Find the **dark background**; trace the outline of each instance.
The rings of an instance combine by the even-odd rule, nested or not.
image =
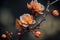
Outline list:
[[[23,13],[29,12],[31,14],[30,10],[27,9],[26,4],[27,2],[30,2],[31,0],[0,0],[0,17],[1,17],[1,15],[2,13],[1,13],[3,9],[6,9],[12,12],[11,13],[14,19],[13,19],[14,20],[12,25],[14,26],[15,25],[15,20],[16,18],[19,18],[20,15],[22,15]],[[44,38],[44,40],[60,40],[60,31],[57,32],[57,34],[53,36],[48,36],[47,38]],[[3,25],[3,23],[1,22],[1,18],[0,18],[0,40],[2,40],[1,35],[2,33],[4,33],[6,30],[4,29],[5,28],[5,25]],[[53,6],[54,8],[53,9],[58,9],[60,13],[60,1],[57,2],[55,4],[53,4]],[[47,3],[48,0],[37,0],[41,3],[46,7]],[[29,36],[26,36],[27,34],[25,35],[24,39],[21,40],[29,40]],[[60,19],[60,15],[57,17],[54,16],[57,19]],[[12,29],[14,28],[14,32],[16,30],[15,27],[13,27],[13,28],[11,27]],[[55,0],[50,0],[51,2]],[[34,39],[31,39],[31,40],[34,40]],[[59,28],[60,28],[60,25]],[[52,8],[52,6],[51,7]],[[59,21],[60,22],[60,21]],[[60,24],[60,23],[59,23]],[[13,32],[13,31],[12,31]],[[27,38],[28,37],[28,38]]]

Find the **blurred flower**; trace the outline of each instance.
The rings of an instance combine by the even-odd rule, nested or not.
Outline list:
[[[34,17],[29,14],[25,14],[21,16],[20,17],[20,21],[23,22],[21,23],[26,25],[33,24],[36,22],[33,18]]]
[[[22,34],[18,32],[17,35],[21,35]]]
[[[22,28],[21,21],[17,19],[16,20],[16,25],[18,29],[18,30],[22,30]]]
[[[33,11],[38,13],[42,12],[45,8],[43,5],[36,0],[33,1],[33,0],[28,4],[27,2],[27,5],[28,9],[32,9]]]
[[[32,18],[34,17],[29,14],[22,14],[24,15],[20,16],[20,20],[16,19],[16,25],[20,31],[21,29],[22,31],[22,25],[24,27],[28,27],[30,23],[31,24],[35,24],[37,22]]]
[[[2,36],[2,38],[6,38],[6,34],[2,34],[1,38]]]
[[[59,16],[59,11],[57,10],[55,10],[51,13],[55,16]]]
[[[35,37],[40,38],[41,34],[41,32],[37,31],[35,33]]]

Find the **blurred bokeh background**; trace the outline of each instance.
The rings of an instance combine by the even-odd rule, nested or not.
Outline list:
[[[28,1],[29,2],[32,0],[0,0],[0,40],[2,40],[1,35],[2,34],[6,32],[6,31],[13,32],[14,33],[13,37],[14,35],[13,39],[15,40],[19,40],[18,39],[16,36],[16,32],[17,32],[15,24],[16,17],[17,18],[19,19],[19,16],[23,14],[28,12],[29,13],[32,15],[31,11],[27,9],[26,5]],[[60,15],[56,17],[57,16],[53,16],[51,13],[46,17],[46,21],[41,24],[40,32],[41,30],[42,33],[42,37],[40,38],[33,37],[35,36],[30,33],[25,33],[25,34],[22,38],[22,40],[60,40]],[[59,14],[60,12],[60,1],[59,1],[55,3],[48,8],[52,11],[55,9],[59,10]],[[49,0],[38,0],[38,2],[39,2],[45,6],[46,8],[47,4],[47,1]],[[55,0],[50,0],[48,1],[53,2]]]

